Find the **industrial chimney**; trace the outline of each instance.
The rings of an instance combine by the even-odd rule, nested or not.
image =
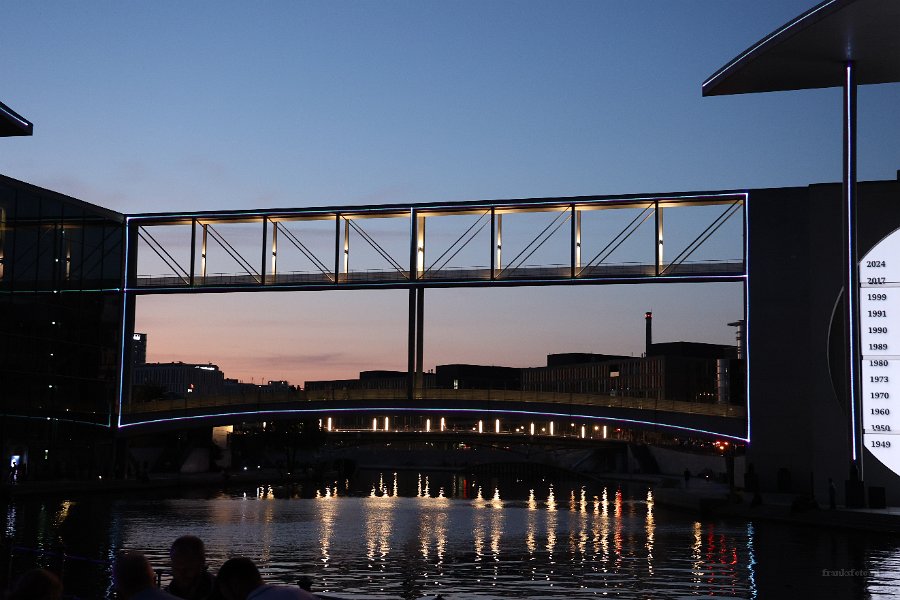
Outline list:
[[[648,311],[649,312],[645,312],[646,334],[646,344],[645,355],[649,357],[651,353],[652,339],[652,312]]]

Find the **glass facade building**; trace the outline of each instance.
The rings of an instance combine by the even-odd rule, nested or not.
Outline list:
[[[33,418],[47,421],[110,426],[116,412],[122,324],[122,287],[124,248],[124,215],[6,177],[0,176],[0,315],[0,413],[7,422],[9,417]]]

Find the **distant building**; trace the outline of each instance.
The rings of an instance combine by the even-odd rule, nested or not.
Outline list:
[[[744,402],[743,386],[740,380],[742,369],[735,364],[736,348],[729,346],[688,342],[650,344],[649,356],[639,357],[573,353],[548,355],[547,366],[522,369],[522,390],[529,391],[606,394],[618,396],[706,403],[725,402],[739,404]]]
[[[308,391],[351,390],[393,390],[406,389],[408,381],[408,374],[404,371],[373,370],[360,372],[358,379],[308,381],[304,382],[304,389]],[[435,376],[432,372],[423,374],[425,388],[435,388]]]
[[[442,389],[490,389],[521,390],[521,369],[509,367],[462,364],[437,365],[435,369],[436,381],[436,387]]]
[[[134,333],[132,336],[132,362],[133,366],[138,366],[146,363],[147,349],[147,334],[143,333]]]
[[[225,381],[223,372],[219,370],[218,366],[211,364],[194,364],[179,362],[170,363],[147,363],[135,367],[133,373],[133,381],[136,386],[155,386],[163,389],[164,394],[181,398],[191,394],[202,395],[222,395],[225,391]]]

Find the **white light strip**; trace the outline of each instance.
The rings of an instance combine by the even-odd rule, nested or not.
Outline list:
[[[754,52],[774,39],[787,30],[799,24],[820,11],[841,0],[831,0],[818,7],[814,7],[811,11],[791,21],[752,46],[704,81],[701,87],[706,87],[708,83],[723,75],[732,67]]]
[[[849,383],[851,418],[851,455],[853,460],[857,461],[857,420],[856,409],[857,399],[856,389],[858,348],[856,343],[857,337],[855,325],[856,305],[855,300],[858,289],[851,289],[851,284],[855,279],[854,275],[858,267],[855,263],[854,243],[855,239],[854,233],[855,219],[853,201],[854,191],[853,164],[855,163],[854,124],[852,116],[855,110],[853,94],[853,64],[849,61],[845,66],[844,94],[846,131],[846,148],[847,158],[845,168],[845,180],[847,184],[845,203],[847,212],[848,270],[849,280],[847,286],[850,354],[849,369]]]

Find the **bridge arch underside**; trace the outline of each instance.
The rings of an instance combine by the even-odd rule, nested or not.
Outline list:
[[[523,437],[532,436],[531,423],[537,427],[533,435],[544,436],[598,437],[596,427],[606,426],[636,430],[665,431],[674,435],[712,439],[729,438],[742,441],[746,439],[747,423],[743,415],[704,414],[633,408],[535,402],[531,401],[479,402],[446,400],[425,405],[422,399],[407,400],[395,399],[388,403],[362,400],[353,402],[309,401],[288,407],[281,403],[232,406],[224,413],[221,407],[176,409],[140,413],[133,411],[124,416],[119,430],[124,436],[179,429],[189,426],[218,426],[291,419],[323,419],[323,423],[331,417],[337,430],[344,423],[356,421],[361,429],[369,430],[374,419],[376,430],[397,433],[432,433],[436,436],[452,435],[454,431],[470,432],[480,421],[485,433],[506,433]],[[440,418],[446,419],[448,429],[441,431]],[[503,431],[495,431],[498,419]],[[552,421],[556,431],[547,431]],[[425,422],[428,418],[431,422],[427,432]]]

